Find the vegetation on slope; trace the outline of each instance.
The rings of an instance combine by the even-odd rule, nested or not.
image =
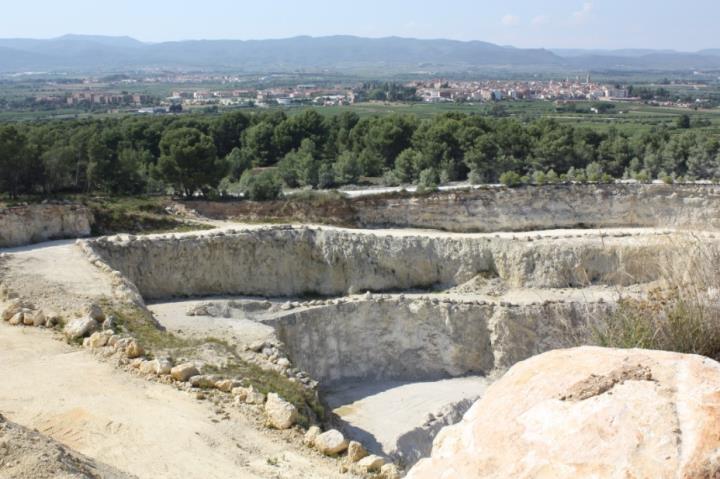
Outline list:
[[[174,357],[191,357],[203,348],[212,348],[223,358],[222,365],[208,365],[201,371],[205,374],[215,374],[225,377],[239,380],[247,387],[251,386],[263,394],[274,392],[296,406],[299,413],[298,423],[304,428],[324,418],[325,411],[316,394],[298,382],[294,382],[284,375],[272,370],[266,370],[243,359],[237,350],[237,346],[213,337],[198,339],[185,339],[162,329],[147,310],[143,308],[127,306],[118,307],[104,302],[104,309],[116,318],[118,326],[134,337],[150,354],[161,355],[169,353]]]
[[[646,299],[623,299],[615,312],[609,319],[594,330],[595,342],[601,346],[623,348],[637,348],[672,351],[683,353],[697,354],[720,360],[720,279],[717,274],[720,258],[717,253],[704,246],[700,239],[690,244],[678,245],[678,247],[695,253],[694,260],[663,272],[663,285],[649,294]]]
[[[273,199],[280,195],[278,185],[319,189],[357,183],[367,177],[383,178],[386,184],[417,183],[423,186],[468,179],[474,182],[497,182],[501,177],[514,178],[603,179],[629,177],[645,180],[655,178],[715,179],[720,177],[720,142],[716,131],[682,116],[677,122],[642,130],[578,126],[548,118],[530,120],[450,112],[421,119],[411,114],[361,117],[350,111],[327,117],[311,109],[288,117],[282,110],[257,113],[232,112],[221,116],[197,115],[170,117],[127,117],[119,119],[57,121],[0,125],[0,191],[12,197],[24,194],[93,193],[132,195],[170,192],[187,197],[201,196],[213,198],[229,193],[244,193],[257,199]]]

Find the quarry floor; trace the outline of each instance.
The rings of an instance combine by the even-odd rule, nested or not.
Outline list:
[[[9,327],[0,321],[0,359],[4,372],[0,387],[0,412],[16,423],[35,429],[67,446],[118,469],[140,477],[267,478],[317,478],[350,477],[339,473],[336,462],[319,456],[290,441],[280,433],[266,430],[234,410],[231,421],[217,421],[213,408],[180,391],[128,375],[103,362],[56,339],[51,332]],[[399,438],[428,422],[428,417],[459,401],[481,397],[491,379],[478,376],[415,382],[348,382],[323,391],[323,399],[345,423],[345,429],[377,453],[393,453]],[[0,251],[13,254],[5,269],[5,276],[22,297],[32,297],[42,308],[71,311],[88,300],[110,294],[111,282],[90,265],[71,240]],[[160,323],[170,331],[186,336],[216,336],[240,345],[271,337],[273,330],[258,315],[225,317],[187,316],[188,307],[208,298],[160,302],[148,305]],[[532,302],[559,298],[580,301],[617,299],[618,291],[612,287],[593,286],[580,289],[511,289],[495,295],[459,288],[431,293],[438,297],[460,298],[469,296],[493,301]],[[671,230],[644,228],[625,228],[608,230],[554,230],[517,233],[465,234],[403,229],[357,230],[359,234],[391,235],[519,237],[600,237],[608,233],[635,236],[640,243],[645,235],[668,234]],[[218,228],[254,228],[259,226],[214,221]],[[405,296],[428,294],[428,292],[405,292]],[[289,299],[269,299],[277,305]],[[210,298],[213,302],[238,298]]]
[[[301,445],[290,442],[284,434],[260,427],[229,407],[230,420],[221,420],[212,406],[186,393],[124,373],[88,354],[61,342],[51,332],[29,328],[12,327],[0,321],[0,362],[3,366],[3,379],[0,383],[0,409],[5,417],[30,429],[35,429],[74,450],[140,478],[303,478],[349,477],[339,473],[336,462],[311,453]]]

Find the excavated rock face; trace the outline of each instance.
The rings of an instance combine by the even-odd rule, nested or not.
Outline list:
[[[647,234],[641,238],[620,233],[610,236],[598,234],[578,237],[527,236],[515,238],[468,235],[375,234],[371,232],[310,227],[266,227],[195,235],[117,239],[102,239],[86,242],[87,249],[132,281],[146,300],[188,295],[239,294],[274,296],[287,296],[308,294],[338,295],[369,290],[378,291],[460,285],[480,274],[497,277],[509,286],[549,288],[578,287],[593,284],[626,285],[658,280],[660,269],[681,252],[689,254],[685,239],[662,234]],[[708,237],[706,247],[718,247],[718,241]]]
[[[453,301],[446,299],[383,298],[377,295],[369,299],[311,308],[289,313],[271,321],[294,363],[326,386],[349,380],[428,379],[469,374],[485,374],[495,369],[508,367],[518,361],[548,350],[568,346],[577,338],[571,336],[571,332],[579,336],[588,331],[593,319],[601,320],[611,313],[613,305],[604,303],[568,303],[530,304],[516,307],[499,305],[495,303]]]
[[[40,204],[0,209],[0,247],[9,247],[44,241],[52,239],[73,238],[88,236],[91,232],[92,215],[86,207],[78,205],[71,205]]]
[[[401,227],[428,228],[459,232],[524,231],[563,228],[665,227],[711,229],[720,229],[720,187],[715,185],[615,184],[563,184],[516,188],[482,187],[468,191],[438,192],[426,195],[411,195],[399,193],[375,194],[349,199],[340,199],[314,204],[286,200],[260,203],[240,202],[213,202],[193,201],[190,207],[211,218],[253,220],[278,219],[303,223],[318,223],[364,227]]]
[[[424,196],[391,195],[361,198],[351,201],[351,207],[355,214],[355,221],[361,226],[372,227],[383,226],[429,228],[460,232],[523,231],[545,229],[587,227],[608,228],[629,226],[636,227],[664,227],[714,229],[720,228],[720,188],[716,185],[652,185],[636,184],[574,185],[564,184],[539,187],[507,188],[492,187],[462,192],[441,192]]]
[[[585,347],[549,352],[515,365],[504,377],[489,388],[485,396],[474,405],[459,424],[443,429],[434,441],[432,456],[419,462],[407,475],[411,479],[487,478],[568,479],[581,477],[608,478],[627,477],[668,479],[677,478],[690,479],[719,477],[720,464],[720,363],[698,356],[642,350],[619,350]]]

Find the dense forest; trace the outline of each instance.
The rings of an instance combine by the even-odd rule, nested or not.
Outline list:
[[[693,129],[688,117],[681,117],[674,127],[633,134],[614,129],[600,131],[547,119],[523,122],[516,119],[462,114],[445,114],[421,120],[409,115],[360,118],[352,112],[326,117],[311,109],[290,117],[278,110],[258,113],[232,112],[221,116],[195,115],[54,121],[0,125],[0,191],[6,195],[99,192],[111,194],[131,194],[171,192],[177,195],[218,196],[243,192],[253,200],[279,196],[282,186],[295,187],[330,188],[358,182],[361,178],[382,177],[386,184],[418,183],[422,188],[432,188],[439,183],[468,179],[473,182],[540,183],[559,181],[605,181],[612,178],[711,179],[720,178],[720,144],[717,136],[703,129]]]

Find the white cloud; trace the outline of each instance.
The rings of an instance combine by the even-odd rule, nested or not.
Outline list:
[[[517,26],[520,22],[520,18],[516,16],[511,14],[506,14],[501,20],[502,24],[506,26]]]
[[[593,2],[586,2],[579,11],[573,12],[572,17],[572,21],[577,24],[581,24],[586,22],[589,18],[593,10]]]
[[[536,26],[545,25],[549,23],[550,19],[550,17],[546,15],[538,15],[531,20],[531,24]]]

